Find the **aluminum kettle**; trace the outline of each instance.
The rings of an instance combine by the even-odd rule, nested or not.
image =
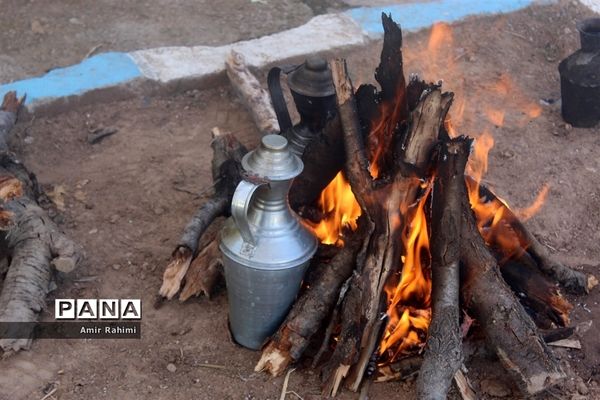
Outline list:
[[[259,148],[243,156],[242,165],[249,179],[240,182],[233,196],[231,207],[231,217],[226,222],[221,232],[220,247],[223,257],[229,305],[229,323],[234,339],[240,344],[251,349],[259,349],[267,337],[274,333],[286,316],[298,293],[306,269],[317,248],[317,240],[299,220],[288,204],[287,195],[292,181],[303,169],[302,160],[290,151],[287,140],[281,135],[267,135],[262,138]]]

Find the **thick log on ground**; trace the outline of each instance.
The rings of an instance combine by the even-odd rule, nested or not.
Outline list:
[[[13,155],[8,153],[7,136],[16,121],[16,114],[21,104],[14,92],[9,92],[5,97],[0,112],[0,230],[4,231],[2,239],[4,243],[2,247],[8,252],[2,255],[11,259],[0,293],[0,322],[36,322],[40,313],[45,307],[45,298],[49,291],[53,273],[52,268],[62,272],[70,272],[81,262],[84,256],[82,247],[65,236],[44,210],[37,204],[37,199],[45,197],[35,177]],[[4,351],[16,351],[29,348],[31,342],[30,338],[0,338],[0,348]]]
[[[192,261],[198,255],[198,244],[201,237],[213,221],[220,216],[228,216],[232,197],[236,187],[242,178],[243,170],[241,166],[241,160],[248,150],[231,134],[220,132],[217,127],[212,130],[213,139],[211,145],[213,151],[212,170],[214,193],[212,197],[201,206],[186,226],[179,242],[172,254],[171,259],[164,272],[162,285],[159,291],[159,295],[168,299],[172,298],[179,292],[183,280],[187,273]]]
[[[250,112],[255,124],[262,135],[277,133],[280,129],[275,112],[271,103],[271,98],[267,90],[263,89],[256,77],[251,73],[246,64],[243,55],[232,50],[230,55],[226,61],[226,67],[227,75],[233,88],[244,105],[246,109]]]
[[[290,364],[299,359],[315,334],[323,324],[326,318],[331,315],[331,311],[335,304],[340,290],[345,281],[350,277],[355,266],[354,261],[360,245],[360,238],[357,231],[348,240],[345,247],[340,250],[333,258],[325,262],[321,262],[310,269],[305,281],[308,286],[300,295],[283,323],[266,345],[262,352],[261,358],[255,367],[255,371],[265,371],[274,376],[281,375]]]
[[[569,314],[573,307],[561,294],[556,284],[540,271],[537,264],[527,252],[523,251],[522,253],[507,260],[500,261],[501,263],[500,268],[502,276],[507,283],[518,297],[521,303],[540,329],[550,329],[555,325],[563,327],[569,324]]]
[[[558,383],[565,378],[565,374],[539,334],[534,323],[501,276],[497,261],[486,245],[479,232],[467,198],[465,185],[463,189],[462,234],[461,261],[464,268],[461,294],[464,306],[469,309],[479,323],[486,336],[486,341],[498,356],[503,365],[523,392],[529,395],[539,393]]]
[[[460,289],[460,251],[462,243],[461,234],[462,187],[464,183],[464,172],[470,151],[472,140],[463,137],[443,142],[438,156],[435,182],[432,196],[431,237],[432,305],[432,319],[429,327],[423,362],[417,382],[417,394],[419,399],[445,399],[455,374],[462,364],[462,340],[459,321],[460,315],[459,305]]]

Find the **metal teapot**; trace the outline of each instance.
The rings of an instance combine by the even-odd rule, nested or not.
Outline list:
[[[317,240],[301,222],[288,205],[287,194],[293,178],[302,172],[303,164],[299,157],[290,152],[287,139],[279,135],[265,135],[257,149],[245,155],[242,161],[242,166],[252,181],[244,180],[239,183],[233,196],[231,207],[231,218],[227,220],[221,233],[220,248],[224,258],[224,266],[229,304],[229,323],[234,338],[239,344],[252,349],[259,349],[266,338],[276,330],[285,317],[299,290],[306,269],[317,248]]]
[[[328,120],[336,114],[335,91],[330,69],[325,59],[318,57],[310,57],[302,64],[297,66],[277,67],[270,69],[268,76],[268,86],[274,108],[280,127],[281,134],[289,139],[291,152],[301,157],[305,147],[315,134],[322,130]],[[282,72],[287,74],[287,81],[297,110],[300,116],[300,121],[297,125],[292,126],[291,118],[282,92],[280,76]]]

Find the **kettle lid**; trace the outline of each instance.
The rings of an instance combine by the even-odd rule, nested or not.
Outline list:
[[[245,171],[249,172],[272,181],[281,181],[294,178],[302,172],[303,166],[301,159],[290,151],[287,139],[280,135],[271,134],[263,136],[258,148],[245,155],[242,160],[242,165]]]
[[[307,59],[305,63],[288,75],[288,85],[291,90],[302,95],[313,97],[326,97],[336,94],[330,69],[326,60],[320,57],[312,56]]]

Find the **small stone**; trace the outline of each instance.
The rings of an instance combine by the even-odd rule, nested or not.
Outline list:
[[[566,129],[564,130],[571,131],[572,129],[573,128],[571,124],[567,123],[566,123],[564,127]]]
[[[86,198],[86,193],[81,190],[76,190],[74,193],[74,198],[79,201],[81,202],[85,202]]]
[[[589,393],[589,389],[588,388],[583,381],[584,380],[579,380],[577,383],[577,391],[582,395],[586,395]]]
[[[44,34],[45,32],[45,31],[40,21],[38,20],[33,20],[31,23],[31,31],[35,34]]]
[[[159,206],[160,207],[157,207],[153,210],[155,214],[156,215],[160,215],[164,214],[165,210],[164,208]]]
[[[74,25],[84,25],[84,23],[80,20],[74,17],[69,19],[69,23],[73,24]]]
[[[111,224],[115,224],[119,219],[120,218],[119,215],[118,215],[115,214],[110,217],[109,221]]]
[[[506,397],[511,394],[511,390],[500,381],[492,379],[483,379],[480,385],[483,392],[491,396],[498,397]]]
[[[34,138],[31,136],[27,136],[24,138],[24,142],[27,144],[32,144],[34,142]]]
[[[88,184],[91,181],[88,179],[85,179],[81,180],[76,183],[76,187],[79,189],[80,189],[84,186]]]
[[[88,233],[88,234],[92,235],[98,233],[98,229],[96,228],[91,229]]]
[[[171,363],[167,364],[167,367],[166,367],[168,371],[173,373],[176,372],[177,368],[176,367],[173,363]]]
[[[114,270],[118,270],[122,267],[118,264],[113,264],[112,267]]]

